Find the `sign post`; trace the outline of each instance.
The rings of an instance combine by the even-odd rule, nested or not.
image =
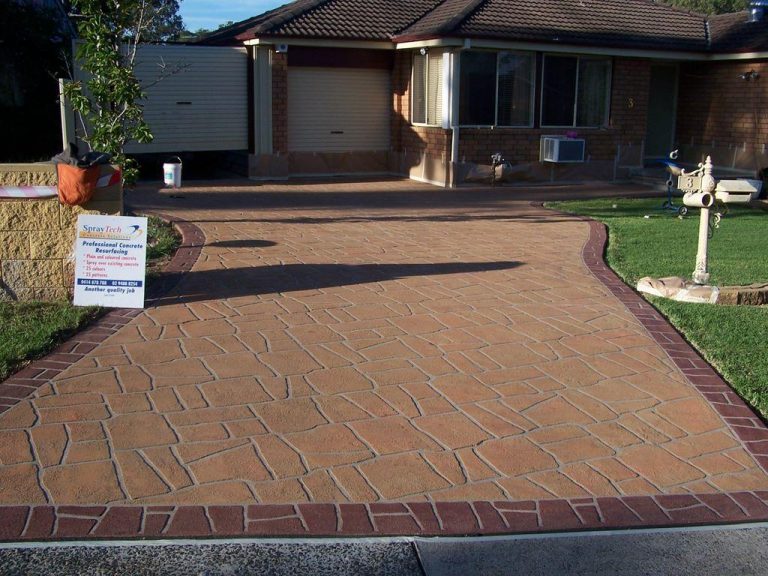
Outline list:
[[[124,308],[144,308],[147,231],[147,217],[106,216],[98,215],[78,215],[75,251],[76,261],[75,266],[74,305],[79,306],[95,306]]]

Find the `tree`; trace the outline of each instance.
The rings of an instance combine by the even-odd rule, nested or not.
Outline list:
[[[162,42],[178,40],[184,29],[182,18],[178,13],[179,9],[179,0],[150,0],[149,2],[151,9],[154,13],[154,17],[144,34],[144,41],[158,41]]]
[[[0,162],[19,161],[37,161],[49,157],[60,149],[58,90],[57,78],[66,73],[65,53],[70,45],[69,29],[63,12],[35,5],[4,0],[0,0],[0,124],[6,137],[0,141]]]
[[[708,15],[742,11],[747,9],[749,4],[749,0],[664,0],[667,4],[688,10]]]
[[[124,181],[129,184],[134,183],[139,174],[133,161],[125,157],[124,147],[129,142],[149,143],[152,139],[151,130],[143,118],[143,111],[139,101],[146,96],[135,74],[137,50],[139,43],[155,34],[165,34],[162,22],[168,23],[167,14],[157,9],[160,4],[179,4],[175,0],[74,0],[73,5],[77,13],[77,25],[79,40],[75,57],[88,80],[69,82],[64,93],[80,117],[84,140],[92,149],[112,154],[114,162],[122,166]]]

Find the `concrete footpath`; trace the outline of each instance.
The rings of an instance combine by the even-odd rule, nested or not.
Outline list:
[[[0,544],[0,573],[34,575],[128,574],[137,575],[224,575],[257,574],[264,576],[307,574],[318,576],[342,574],[415,576],[492,575],[611,575],[634,576],[647,575],[746,576],[768,574],[765,558],[768,525],[763,523],[728,527],[571,533],[545,535],[474,538],[427,538],[271,540],[144,542],[79,542],[23,545]]]

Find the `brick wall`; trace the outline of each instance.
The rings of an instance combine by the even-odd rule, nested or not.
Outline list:
[[[69,298],[73,286],[74,267],[73,252],[77,214],[120,214],[122,210],[122,190],[120,186],[110,188],[97,190],[91,202],[81,207],[72,207],[60,204],[57,197],[46,199],[0,199],[0,300],[49,300]],[[13,165],[0,165],[0,186],[39,185],[56,185],[56,175],[53,165],[38,164],[28,165],[17,164]],[[104,173],[112,168],[104,166]]]
[[[280,53],[272,52],[272,108],[273,152],[281,154],[287,153],[288,147],[288,113],[287,109],[288,103],[288,81],[287,74],[288,62],[286,53]]]
[[[768,118],[763,109],[768,101],[768,62],[720,62],[716,63],[694,63],[684,64],[680,66],[679,97],[677,115],[677,140],[681,145],[724,147],[732,146],[743,147],[760,152],[768,140]],[[758,80],[745,81],[738,77],[753,70],[760,74]]]
[[[410,152],[425,153],[438,157],[450,157],[451,131],[436,127],[412,126],[410,122],[410,109],[411,97],[410,88],[412,51],[398,51],[395,56],[395,61],[393,69],[392,84],[393,88],[392,131],[391,141],[393,150],[397,152]]]

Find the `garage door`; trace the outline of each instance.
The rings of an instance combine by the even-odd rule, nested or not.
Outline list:
[[[295,67],[288,70],[288,151],[325,152],[366,151],[390,150],[390,112],[391,106],[390,71],[377,69],[347,69],[308,67]]]
[[[142,104],[145,118],[155,138],[148,144],[130,143],[125,149],[130,153],[178,152],[208,150],[243,150],[248,148],[247,115],[248,108],[247,75],[248,60],[244,47],[212,47],[177,45],[145,45],[140,46],[137,58],[136,74],[143,85],[150,85],[146,90],[147,98]]]

